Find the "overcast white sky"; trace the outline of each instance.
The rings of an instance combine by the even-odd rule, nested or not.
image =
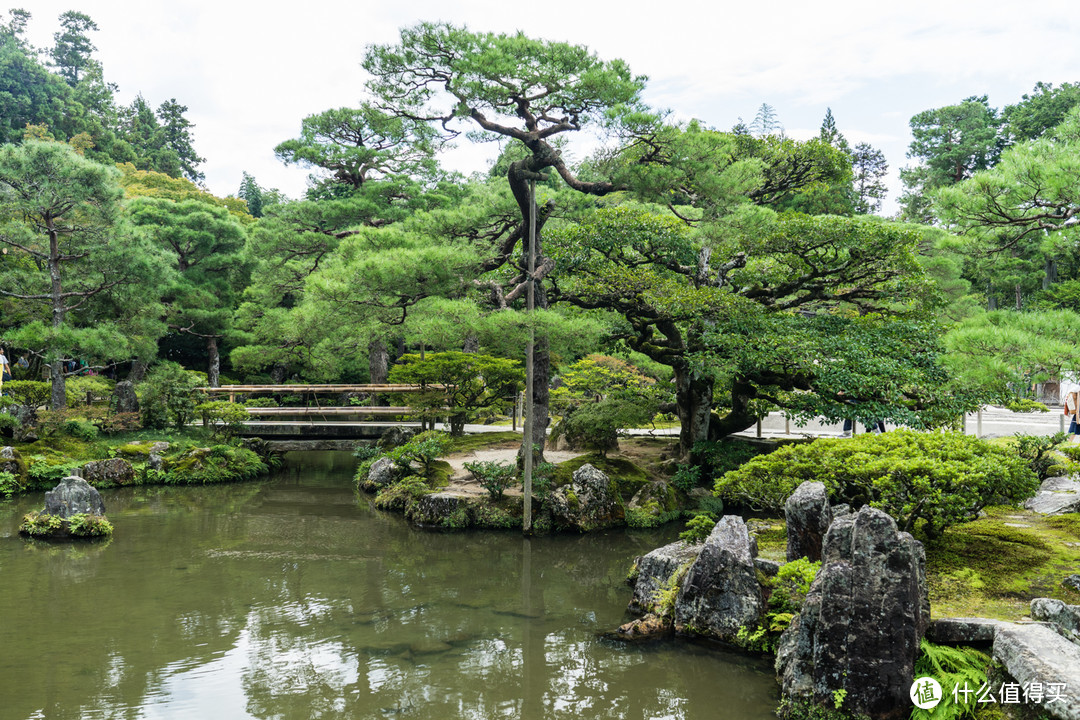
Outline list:
[[[155,107],[171,97],[188,106],[197,150],[205,159],[206,184],[215,195],[236,194],[243,170],[253,174],[260,184],[299,198],[305,187],[308,170],[284,166],[272,155],[274,145],[298,134],[302,117],[330,108],[356,105],[363,97],[364,73],[359,64],[367,44],[395,42],[399,28],[424,20],[443,20],[501,33],[522,30],[531,36],[588,45],[603,59],[625,59],[635,73],[649,76],[646,101],[725,130],[742,118],[750,122],[763,101],[773,106],[789,135],[801,138],[816,134],[828,106],[849,142],[867,141],[885,152],[895,186],[886,211],[894,210],[898,169],[906,164],[910,117],[921,110],[956,103],[968,96],[986,94],[995,108],[1016,102],[1038,82],[1080,82],[1080,14],[1074,0],[907,0],[893,3],[780,1],[715,3],[671,1],[665,2],[518,3],[488,0],[419,0],[404,3],[314,0],[277,6],[242,0],[181,0],[122,3],[110,0],[22,0],[33,15],[28,34],[34,46],[50,47],[60,12],[79,9],[101,27],[93,36],[108,81],[118,84],[122,103],[140,93]],[[485,169],[492,147],[455,152],[447,164],[465,172]]]

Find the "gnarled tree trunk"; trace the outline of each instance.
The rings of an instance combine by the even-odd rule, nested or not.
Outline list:
[[[207,347],[209,359],[208,368],[208,385],[215,388],[220,386],[220,357],[217,337],[207,337]]]

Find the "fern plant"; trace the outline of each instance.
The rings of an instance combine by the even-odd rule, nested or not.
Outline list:
[[[953,689],[966,687],[976,691],[989,681],[987,671],[992,662],[991,656],[969,647],[955,647],[933,644],[924,639],[921,643],[921,652],[915,664],[914,673],[916,677],[927,675],[937,680],[942,688],[943,699],[934,709],[926,710],[914,707],[910,716],[911,720],[957,720],[961,718],[975,718],[977,706],[975,693],[957,693],[954,699]]]

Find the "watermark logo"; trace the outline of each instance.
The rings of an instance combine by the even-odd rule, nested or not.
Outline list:
[[[916,678],[910,689],[910,696],[913,703],[916,707],[927,710],[932,709],[938,705],[941,701],[943,696],[941,686],[934,678],[927,676]]]

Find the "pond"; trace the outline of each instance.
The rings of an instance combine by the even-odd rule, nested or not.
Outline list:
[[[369,496],[354,493],[353,459],[348,453],[295,453],[275,477],[257,482],[193,488],[143,487],[102,492],[116,535],[103,543],[52,544],[18,537],[21,515],[44,504],[40,493],[0,504],[0,719],[177,718],[628,718],[772,718],[779,694],[769,662],[720,649],[677,641],[629,647],[599,637],[622,623],[630,592],[624,580],[632,558],[674,538],[680,528],[524,539],[518,533],[433,533],[410,527],[400,516],[373,510]]]

